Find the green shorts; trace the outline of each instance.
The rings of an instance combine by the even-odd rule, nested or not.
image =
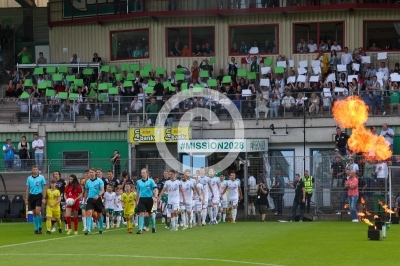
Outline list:
[[[107,214],[113,215],[114,211],[114,209],[106,209],[105,212]]]
[[[123,216],[123,211],[114,211],[113,214],[113,216]]]

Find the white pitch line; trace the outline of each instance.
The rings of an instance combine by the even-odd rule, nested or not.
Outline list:
[[[234,260],[219,259],[211,258],[197,258],[173,257],[155,256],[133,255],[126,255],[104,254],[64,254],[66,253],[60,254],[53,254],[55,253],[47,254],[25,254],[24,252],[24,255],[31,256],[79,256],[102,257],[116,257],[137,258],[154,259],[158,259],[181,260],[204,261],[223,262],[241,264],[255,265],[268,266],[281,266],[283,265],[272,264],[257,262],[242,261]],[[16,253],[5,254],[1,254],[0,252],[0,256],[14,256],[21,255]]]
[[[47,239],[40,240],[27,242],[13,244],[5,245],[0,246],[0,249],[11,247],[19,246],[24,245],[33,244],[38,243],[51,241],[70,238],[82,236],[84,236],[83,232],[82,234],[75,235],[62,237],[57,238]],[[103,233],[115,231],[122,230],[126,228],[121,228],[119,229],[115,229],[111,231],[103,231]]]

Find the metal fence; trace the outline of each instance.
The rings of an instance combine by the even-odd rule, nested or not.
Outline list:
[[[247,196],[249,190],[244,185],[248,182],[244,180],[246,172],[249,176],[254,176],[258,183],[264,179],[269,187],[274,184],[276,171],[280,171],[285,182],[293,183],[294,176],[297,172],[303,178],[304,170],[308,170],[315,180],[309,212],[306,207],[306,214],[313,215],[320,215],[337,213],[346,214],[348,210],[347,193],[343,186],[346,176],[340,176],[335,180],[335,172],[331,175],[333,157],[320,156],[306,157],[281,157],[277,156],[271,157],[265,156],[263,157],[249,157],[247,161],[239,157],[230,169],[217,169],[220,171],[225,170],[226,177],[229,171],[236,171],[238,178],[242,179],[242,189]],[[120,179],[120,174],[124,171],[130,172],[131,177],[140,178],[140,170],[147,167],[152,177],[162,178],[164,170],[169,170],[173,159],[169,162],[161,158],[137,158],[133,160],[122,160],[117,166],[112,164],[109,159],[67,160],[44,160],[43,174],[49,181],[54,170],[62,171],[62,178],[67,179],[69,174],[74,173],[81,179],[84,175],[85,170],[90,167],[102,169],[105,177],[108,170],[112,170]],[[379,205],[378,200],[390,205],[395,198],[400,192],[400,168],[388,165],[388,178],[380,179],[370,172],[367,174],[365,163],[360,159],[355,160],[359,167],[359,185],[360,195],[358,209],[374,213],[383,213],[383,208]],[[23,172],[16,168],[14,172],[4,172],[4,161],[0,161],[0,172],[5,184],[3,190],[0,182],[0,193],[19,194],[24,194],[26,177],[29,175],[29,171]],[[290,214],[295,191],[286,184],[283,199],[283,214]],[[270,193],[269,204],[270,209],[275,209],[274,194]],[[247,211],[248,198],[246,197],[244,203]],[[181,173],[184,169],[173,168]],[[243,172],[240,167],[240,163],[244,165]],[[373,172],[378,169],[373,165]],[[347,161],[345,159],[342,164],[346,165]]]

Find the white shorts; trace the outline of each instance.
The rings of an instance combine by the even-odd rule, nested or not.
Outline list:
[[[220,197],[218,196],[219,197],[214,196],[214,198],[212,200],[212,204],[214,205],[218,205],[220,202]]]
[[[183,213],[185,211],[187,212],[191,212],[192,210],[192,202],[186,202],[186,204],[180,203],[180,209]]]
[[[228,204],[228,202],[224,199],[222,200],[221,201],[221,207],[224,209],[226,209]]]
[[[167,206],[167,210],[172,212],[173,211],[179,211],[180,209],[180,204],[178,203],[168,203]]]
[[[230,199],[228,203],[229,208],[230,207],[237,206],[238,204],[238,199]]]
[[[197,212],[201,212],[203,207],[203,203],[202,205],[201,201],[197,200],[195,200],[195,206],[194,211]]]

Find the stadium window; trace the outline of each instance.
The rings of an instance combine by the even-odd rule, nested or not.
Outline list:
[[[278,25],[248,25],[234,26],[230,27],[229,32],[230,35],[229,52],[230,55],[241,54],[248,54],[250,48],[254,47],[258,47],[259,53],[262,54],[279,54],[278,34],[279,32]]]
[[[167,49],[166,53],[168,57],[172,57],[181,56],[185,57],[192,56],[210,56],[215,55],[215,27],[184,27],[182,28],[166,28],[166,34],[167,42],[166,49]]]
[[[374,50],[400,50],[400,21],[364,21],[364,46],[365,50],[373,51]]]
[[[297,23],[293,25],[294,38],[293,49],[294,53],[317,53],[320,49],[324,52],[331,52],[332,46],[337,50],[342,50],[344,47],[344,21],[339,21],[337,22],[311,23]]]
[[[139,29],[137,30],[116,31],[110,32],[111,52],[111,60],[127,60],[133,58],[149,58],[149,29]]]

